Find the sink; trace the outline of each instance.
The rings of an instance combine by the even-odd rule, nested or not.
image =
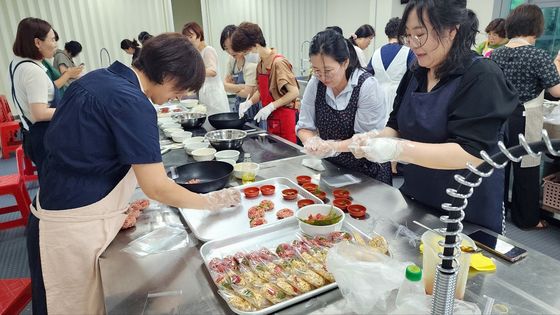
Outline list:
[[[304,91],[307,85],[308,81],[308,77],[307,75],[305,76],[296,76],[296,79],[299,85],[299,98],[301,99],[303,97]]]

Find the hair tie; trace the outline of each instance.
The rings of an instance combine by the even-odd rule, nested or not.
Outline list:
[[[356,34],[354,34],[354,33],[350,35],[355,41],[357,38],[358,38]]]

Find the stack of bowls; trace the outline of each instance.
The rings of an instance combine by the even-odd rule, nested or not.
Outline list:
[[[171,134],[171,138],[172,138],[174,142],[181,143],[187,139],[192,137],[192,132],[182,130],[180,131],[176,131],[172,133]]]
[[[183,141],[183,143],[185,150],[187,154],[192,154],[193,151],[199,149],[203,148],[207,148],[210,146],[209,142],[205,141],[204,137],[192,137]]]

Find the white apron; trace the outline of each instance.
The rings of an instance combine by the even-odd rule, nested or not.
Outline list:
[[[383,62],[381,56],[381,48],[375,51],[372,58],[372,65],[375,73],[375,77],[385,93],[385,101],[387,112],[387,118],[392,111],[394,100],[396,96],[396,91],[402,78],[407,70],[407,60],[410,48],[403,46],[402,47],[392,61],[387,69],[384,68]]]
[[[543,106],[544,102],[544,89],[539,96],[523,104],[525,109],[524,113],[525,119],[525,129],[524,136],[528,143],[540,141],[541,139],[541,132],[543,128],[544,118],[544,110]],[[539,166],[541,161],[539,157],[532,157],[527,155],[522,158],[521,167],[524,168]]]
[[[219,113],[230,112],[230,107],[219,69],[219,65],[215,65],[216,76],[212,77],[206,76],[204,83],[198,93],[199,99],[199,103],[205,105],[207,109],[207,116]],[[214,49],[208,46],[207,45],[201,53],[204,59],[205,54],[215,54]],[[207,119],[203,125],[204,129],[212,128]],[[211,50],[209,52],[205,50]]]
[[[39,243],[42,271],[46,295],[47,310],[49,314],[105,314],[105,307],[98,259],[117,234],[127,216],[125,213],[137,183],[132,167],[126,175],[107,196],[93,204],[73,209],[50,211],[41,209],[38,192],[36,200],[37,209],[31,207],[33,214],[40,219],[39,226]]]

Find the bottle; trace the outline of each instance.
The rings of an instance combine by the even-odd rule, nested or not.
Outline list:
[[[242,166],[244,167],[242,175],[242,183],[244,184],[251,183],[255,181],[256,174],[254,170],[252,170],[250,165],[246,165]],[[244,153],[244,157],[243,161],[244,163],[248,163],[252,162],[250,153]]]
[[[401,285],[398,291],[396,302],[396,306],[402,305],[406,299],[412,296],[417,295],[425,295],[424,285],[422,281],[422,270],[418,265],[412,264],[407,266],[405,273],[405,279]]]

